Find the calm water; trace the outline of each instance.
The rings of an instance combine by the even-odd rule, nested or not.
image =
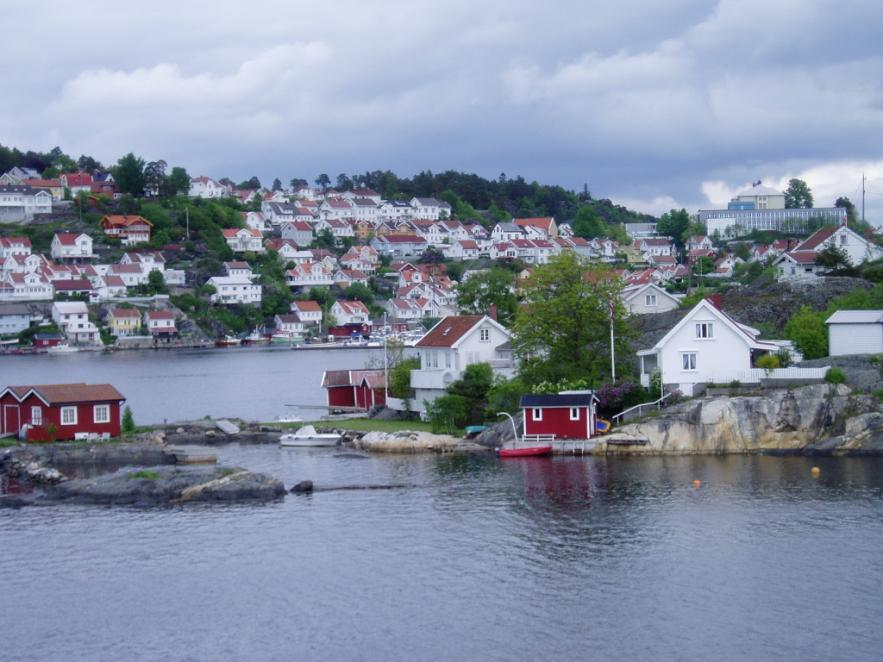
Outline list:
[[[321,405],[326,402],[324,390],[320,388],[322,374],[325,369],[361,369],[371,362],[378,367],[382,366],[383,350],[297,350],[264,346],[258,347],[179,351],[128,351],[112,353],[86,352],[62,355],[0,356],[0,389],[12,384],[39,384],[65,382],[112,383],[124,394],[138,424],[149,424],[202,418],[207,415],[218,417],[238,417],[248,420],[271,421],[282,415],[294,413],[306,418],[317,418],[322,412],[316,409],[296,409],[286,404]]]
[[[492,458],[376,457],[365,460],[335,458],[332,451],[233,446],[221,449],[223,462],[270,471],[289,484],[309,477],[319,485],[396,484],[407,486],[389,490],[319,492],[264,506],[212,506],[146,510],[76,507],[0,511],[2,660],[880,660],[883,652],[883,460],[734,457],[498,461]],[[812,464],[822,467],[820,479],[809,476]]]

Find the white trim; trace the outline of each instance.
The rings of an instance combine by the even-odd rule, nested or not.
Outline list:
[[[533,407],[532,410],[531,420],[535,422],[542,421],[543,419],[543,414],[542,407]]]
[[[60,409],[60,424],[65,426],[70,425],[77,425],[78,421],[77,410],[77,405],[70,405],[68,406],[62,406]],[[71,410],[73,411],[73,420],[65,423],[65,412]]]
[[[100,424],[108,424],[111,422],[110,405],[108,404],[94,404],[93,407],[93,423]],[[106,416],[104,420],[98,420],[98,414],[99,408],[104,408],[106,411]]]
[[[569,407],[569,421],[580,421],[580,409],[582,408],[578,407]]]
[[[42,426],[42,408],[38,406],[31,405],[31,424],[37,426]]]

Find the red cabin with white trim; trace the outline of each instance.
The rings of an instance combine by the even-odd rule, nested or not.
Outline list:
[[[323,373],[322,387],[326,389],[327,395],[327,402],[329,410],[339,409],[368,411],[373,408],[385,406],[385,390],[386,384],[384,370],[337,370],[327,371]]]
[[[596,434],[596,408],[598,400],[593,391],[580,391],[555,394],[527,395],[522,396],[520,404],[524,414],[524,436],[543,435],[553,435],[555,439],[588,439]]]
[[[93,435],[111,437],[118,437],[121,432],[121,410],[126,398],[110,384],[94,384],[77,383],[67,384],[23,386],[9,386],[0,392],[0,435],[12,434],[19,435],[22,429],[27,425],[27,440],[32,441],[74,440],[79,435]]]

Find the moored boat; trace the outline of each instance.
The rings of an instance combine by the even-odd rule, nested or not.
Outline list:
[[[341,435],[337,433],[318,433],[312,425],[307,425],[302,427],[293,433],[285,434],[280,437],[280,446],[293,447],[325,447],[336,446],[340,440]]]
[[[552,455],[552,446],[540,444],[538,445],[527,445],[523,443],[514,442],[497,449],[498,457],[503,458],[536,457],[542,457]]]

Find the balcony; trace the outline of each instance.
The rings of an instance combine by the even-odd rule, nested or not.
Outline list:
[[[459,378],[459,372],[452,368],[433,368],[429,369],[412,370],[411,375],[411,387],[415,389],[438,389],[443,390],[452,382]]]

